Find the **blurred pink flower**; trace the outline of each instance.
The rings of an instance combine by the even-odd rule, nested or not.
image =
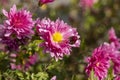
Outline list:
[[[116,50],[114,54],[113,53],[111,59],[113,63],[113,71],[115,76],[116,76],[115,80],[120,80],[120,77],[118,77],[120,73],[120,50],[119,52],[120,46],[120,41],[119,43],[120,39],[116,36],[114,28],[111,28],[108,33],[109,37],[109,42],[110,40],[111,44],[115,45]]]
[[[120,52],[119,55],[113,58],[112,61],[114,65],[113,66],[114,73],[115,75],[119,75],[120,73]]]
[[[19,54],[12,53],[10,56],[10,58],[11,64],[10,62],[11,69],[15,69],[25,71],[23,70],[27,70],[38,61],[38,55],[36,53],[30,56],[29,57],[22,60],[18,60],[16,59],[20,59],[21,56],[18,56]],[[21,62],[20,63],[20,61],[21,61]]]
[[[8,0],[0,0],[0,4],[3,5],[4,3],[4,6],[7,2],[8,4]]]
[[[1,39],[1,43],[5,45],[6,46],[6,50],[13,51],[18,51],[20,46],[23,45],[27,44],[29,39],[30,38],[24,37],[20,39],[16,39],[18,38],[11,36],[9,37],[2,37]]]
[[[92,8],[94,4],[94,0],[80,0],[80,1],[79,5],[84,9],[88,8]]]
[[[89,63],[87,67],[86,68],[86,72],[89,76],[91,74],[89,73],[93,70],[95,74],[96,77],[98,77],[98,80],[105,80],[103,79],[107,76],[108,70],[110,66],[109,62],[110,60],[109,54],[111,54],[111,48],[108,47],[112,47],[107,45],[109,44],[107,44],[106,43],[102,45],[94,50],[92,54],[92,55],[93,56],[88,58],[88,63]]]
[[[118,48],[119,50],[120,46],[120,39],[116,36],[114,28],[111,28],[108,33],[109,37],[109,41],[115,44],[116,48]]]
[[[120,72],[120,51],[117,50],[114,54],[112,54],[111,60],[113,63],[113,71],[115,76],[119,76]]]
[[[120,80],[120,76],[116,76],[114,80]]]
[[[21,65],[17,65],[13,63],[10,63],[11,69],[13,69],[22,70],[22,66]]]
[[[55,57],[56,61],[59,59],[62,59],[64,55],[70,55],[71,47],[79,47],[80,43],[80,39],[79,41],[80,35],[79,37],[77,30],[76,32],[76,28],[73,28],[66,23],[65,23],[62,21],[61,21],[58,19],[54,22],[49,19],[42,19],[37,25],[37,29],[40,36],[44,41],[40,46],[41,46],[45,48],[45,52],[48,53],[50,53],[51,57]]]
[[[50,80],[57,80],[56,77],[57,76],[53,76]]]
[[[32,33],[33,35],[33,30],[32,30],[34,23],[32,19],[32,16],[29,11],[24,10],[24,9],[17,11],[16,6],[17,5],[13,5],[13,6],[8,13],[7,11],[3,9],[3,14],[6,16],[7,20],[6,19],[4,23],[5,29],[5,35],[4,33],[5,37],[10,37],[8,36],[13,35],[20,39],[22,38],[20,37],[30,37],[31,35]]]
[[[4,25],[1,25],[0,23],[0,40],[1,42],[2,38],[4,35],[5,30],[4,29]]]
[[[55,1],[53,0],[39,0],[40,5],[41,4],[44,4]]]

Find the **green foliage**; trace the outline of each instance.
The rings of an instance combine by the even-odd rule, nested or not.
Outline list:
[[[93,69],[90,74],[90,78],[89,76],[88,80],[98,80],[94,73]]]
[[[36,73],[26,72],[25,73],[15,70],[16,71],[10,70],[5,71],[7,72],[1,73],[0,74],[0,80],[49,80],[49,77],[47,73],[45,72],[39,72],[35,74]]]
[[[34,80],[48,80],[49,77],[47,73],[45,72],[40,72],[35,75],[36,79]]]
[[[113,80],[114,76],[113,72],[113,68],[111,66],[108,71],[108,75],[106,79],[104,80]]]

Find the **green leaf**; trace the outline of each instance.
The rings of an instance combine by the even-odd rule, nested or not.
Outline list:
[[[37,79],[35,80],[48,80],[49,77],[47,73],[45,72],[40,72],[35,75]]]
[[[90,74],[90,76],[88,80],[97,80],[97,76],[96,78],[93,70],[92,70]]]
[[[110,69],[109,67],[108,74],[108,75],[106,79],[104,80],[113,80],[114,76],[113,75],[113,71],[112,66]]]

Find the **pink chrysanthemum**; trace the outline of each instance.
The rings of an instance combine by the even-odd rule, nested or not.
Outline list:
[[[113,71],[115,76],[115,80],[120,80],[120,52],[119,54],[115,55],[117,54],[113,54],[116,56],[112,58],[113,66]]]
[[[44,4],[55,1],[53,0],[39,0],[40,5],[41,4]]]
[[[21,57],[21,56],[18,55],[20,54],[14,54],[16,53],[10,55],[11,64],[10,62],[11,69],[24,70],[22,71],[27,70],[38,61],[38,55],[36,53],[30,56],[29,57],[22,60],[17,60],[22,58]]]
[[[119,56],[117,56],[112,59],[114,66],[113,65],[114,73],[115,75],[119,75],[120,73],[120,54],[119,52]]]
[[[120,80],[120,76],[116,76],[114,80]]]
[[[89,62],[88,66],[86,68],[86,72],[89,76],[90,74],[90,73],[93,69],[94,72],[96,77],[98,77],[98,80],[105,80],[103,79],[107,76],[108,68],[110,67],[109,60],[110,62],[109,54],[111,54],[110,51],[111,53],[111,48],[108,47],[111,47],[107,45],[109,44],[106,45],[106,43],[97,48],[93,51],[92,57],[88,58],[88,62]]]
[[[113,62],[113,71],[115,76],[119,76],[120,74],[120,53],[117,49],[115,52],[117,52],[113,54],[112,53],[113,57],[111,57],[111,61]]]
[[[94,4],[94,0],[80,0],[80,1],[79,5],[84,9],[88,8],[92,8],[93,4]]]
[[[80,36],[78,34],[76,30],[76,28],[73,28],[67,24],[62,21],[59,20],[59,19],[54,22],[49,19],[45,19],[41,20],[37,25],[37,28],[38,32],[40,35],[41,39],[45,40],[44,41],[41,45],[42,46],[45,48],[45,52],[50,53],[53,58],[54,56],[56,60],[61,59],[62,59],[64,55],[70,55],[71,47],[79,47],[80,43],[80,39],[79,41]]]
[[[111,28],[108,33],[110,42],[114,43],[116,47],[116,48],[120,48],[120,41],[119,43],[120,39],[118,38],[116,37],[118,36],[116,36],[114,28]]]
[[[5,30],[5,37],[8,37],[12,35],[15,36],[20,39],[22,37],[30,37],[31,35],[32,33],[33,35],[33,30],[32,30],[34,22],[33,23],[32,16],[29,11],[23,10],[25,9],[17,11],[16,6],[17,5],[13,5],[13,6],[8,13],[7,11],[3,9],[3,14],[6,16],[7,20],[5,20],[4,24],[6,32]]]
[[[115,45],[116,50],[114,54],[113,53],[111,59],[113,63],[113,71],[115,76],[119,76],[120,72],[120,51],[119,53],[120,46],[120,44],[119,40],[120,42],[119,38],[116,37],[118,36],[116,36],[114,28],[111,28],[108,33],[110,42],[111,42],[111,44]],[[120,78],[120,77],[116,77],[115,80],[119,80]]]

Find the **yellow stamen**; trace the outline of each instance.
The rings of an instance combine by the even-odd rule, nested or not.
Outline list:
[[[95,65],[98,67],[100,63],[99,62]]]
[[[57,43],[62,41],[63,39],[63,37],[61,33],[59,32],[55,32],[52,36],[54,42],[58,42]]]
[[[47,9],[47,5],[45,4],[44,4],[40,7],[41,9],[41,10],[45,11]]]

